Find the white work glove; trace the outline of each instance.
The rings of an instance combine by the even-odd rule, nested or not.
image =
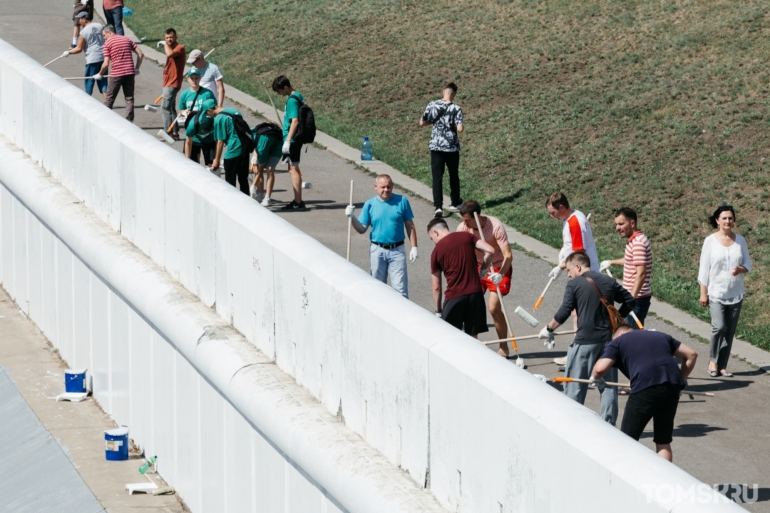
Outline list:
[[[603,392],[606,387],[605,380],[602,378],[594,378],[593,373],[589,379],[589,382],[595,385],[597,389],[601,392]]]
[[[257,195],[257,190],[256,186],[252,184],[250,187],[250,194],[251,198],[256,199]]]
[[[158,41],[157,45],[157,48],[161,48],[165,46],[165,40],[161,41]]]
[[[561,267],[557,266],[552,269],[552,270],[549,274],[549,278],[554,279],[558,279],[558,278],[561,274],[562,270]]]
[[[135,73],[133,74],[138,75],[140,74],[140,70],[137,68],[136,70],[135,68]]]
[[[600,272],[603,272],[611,267],[611,261],[607,260],[600,262]]]
[[[409,258],[410,262],[415,262],[419,255],[419,252],[417,247],[412,247],[410,251],[410,253]]]
[[[488,276],[487,274],[487,279],[497,286],[502,280],[502,278],[503,278],[501,274],[496,272],[489,272]]]
[[[288,155],[290,152],[290,141],[288,140],[286,140],[283,145],[282,148],[282,152],[284,155]]]
[[[256,166],[257,164],[257,156],[252,154],[251,161],[250,161],[252,166]]]
[[[92,78],[95,80],[102,80],[103,78],[103,76],[99,73],[97,73],[92,76]]]
[[[354,216],[355,210],[355,206],[351,205],[347,205],[345,209],[345,215],[350,218],[351,218]]]
[[[70,54],[69,50],[65,51],[64,51],[62,55],[62,58],[65,58],[69,56]]]
[[[545,339],[543,345],[549,349],[553,349],[555,346],[555,341],[554,339],[555,335],[553,331],[549,331],[546,325],[541,331],[537,337],[541,339]]]

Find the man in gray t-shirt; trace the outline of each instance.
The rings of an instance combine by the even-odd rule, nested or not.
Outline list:
[[[63,53],[63,57],[83,52],[85,53],[86,66],[84,76],[90,77],[98,73],[103,64],[104,58],[103,51],[104,41],[102,33],[103,27],[101,24],[89,21],[87,11],[82,11],[75,16],[81,27],[80,33],[76,47]],[[86,93],[91,97],[93,91],[94,83],[94,79],[86,79],[84,82],[84,88]],[[108,79],[101,79],[97,81],[99,90],[105,97],[108,83]]]

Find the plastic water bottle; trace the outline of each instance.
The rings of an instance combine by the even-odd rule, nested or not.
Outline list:
[[[373,160],[373,149],[372,144],[368,137],[364,135],[363,140],[361,147],[361,161],[369,161]]]

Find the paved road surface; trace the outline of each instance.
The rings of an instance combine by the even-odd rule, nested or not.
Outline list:
[[[709,348],[684,333],[656,319],[648,319],[647,327],[667,332],[696,349],[701,356],[690,383],[693,390],[718,392],[716,398],[707,400],[683,398],[677,415],[674,446],[675,463],[708,484],[745,483],[760,486],[759,502],[746,506],[751,511],[770,511],[770,457],[767,450],[770,445],[770,435],[765,427],[769,420],[770,377],[743,362],[733,361],[729,367],[737,375],[731,379],[709,378],[705,371]],[[279,204],[271,209],[342,256],[346,250],[346,220],[343,211],[348,199],[350,181],[355,180],[354,199],[359,206],[373,194],[373,178],[349,163],[325,151],[311,147],[302,156],[303,179],[313,183],[313,189],[304,191],[309,210],[304,212],[281,212]],[[42,0],[33,4],[19,0],[5,0],[0,7],[0,36],[42,63],[48,62],[68,47],[72,27],[69,2]],[[514,269],[512,293],[505,301],[515,333],[520,336],[537,332],[512,313],[519,304],[530,311],[546,282],[550,264],[514,250]],[[411,198],[421,254],[417,262],[408,266],[411,301],[432,311],[429,264],[429,255],[433,246],[426,234],[425,227],[432,215],[432,206],[420,199]],[[553,357],[565,355],[569,340],[558,340],[556,351],[546,351],[538,340],[521,342],[519,348],[531,371],[549,376],[559,375],[557,367],[551,363]],[[154,101],[161,91],[161,67],[146,61],[137,80],[136,103],[140,106]],[[567,279],[563,277],[552,286],[537,316],[542,322],[549,320],[558,307]],[[77,76],[83,73],[84,60],[81,54],[57,61],[49,68],[63,76]],[[368,238],[354,233],[350,260],[368,271]],[[273,198],[283,202],[292,200],[286,165],[280,165]],[[136,124],[154,135],[161,126],[161,113],[150,113],[140,109],[136,111]],[[598,393],[590,390],[586,406],[598,412]],[[650,425],[640,442],[654,448]],[[122,115],[123,99],[119,96],[115,112]],[[451,229],[457,225],[456,219],[448,219]],[[496,338],[493,328],[486,339]],[[246,115],[251,125],[258,119]],[[184,44],[186,36],[182,33],[179,40]],[[294,84],[301,92],[303,84]],[[181,151],[181,142],[173,146]],[[625,402],[621,397],[621,412]]]

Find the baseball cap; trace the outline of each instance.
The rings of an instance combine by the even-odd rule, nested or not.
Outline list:
[[[190,52],[189,57],[187,60],[187,63],[191,64],[193,63],[199,58],[203,57],[203,53],[200,49],[195,49]]]
[[[215,100],[209,99],[208,100],[204,100],[201,104],[201,108],[202,112],[205,112],[216,107],[217,106],[217,102]]]
[[[88,16],[88,12],[84,10],[78,13],[73,17],[76,19],[87,18]]]
[[[200,76],[200,71],[196,68],[193,67],[188,71],[187,76],[195,75]]]

